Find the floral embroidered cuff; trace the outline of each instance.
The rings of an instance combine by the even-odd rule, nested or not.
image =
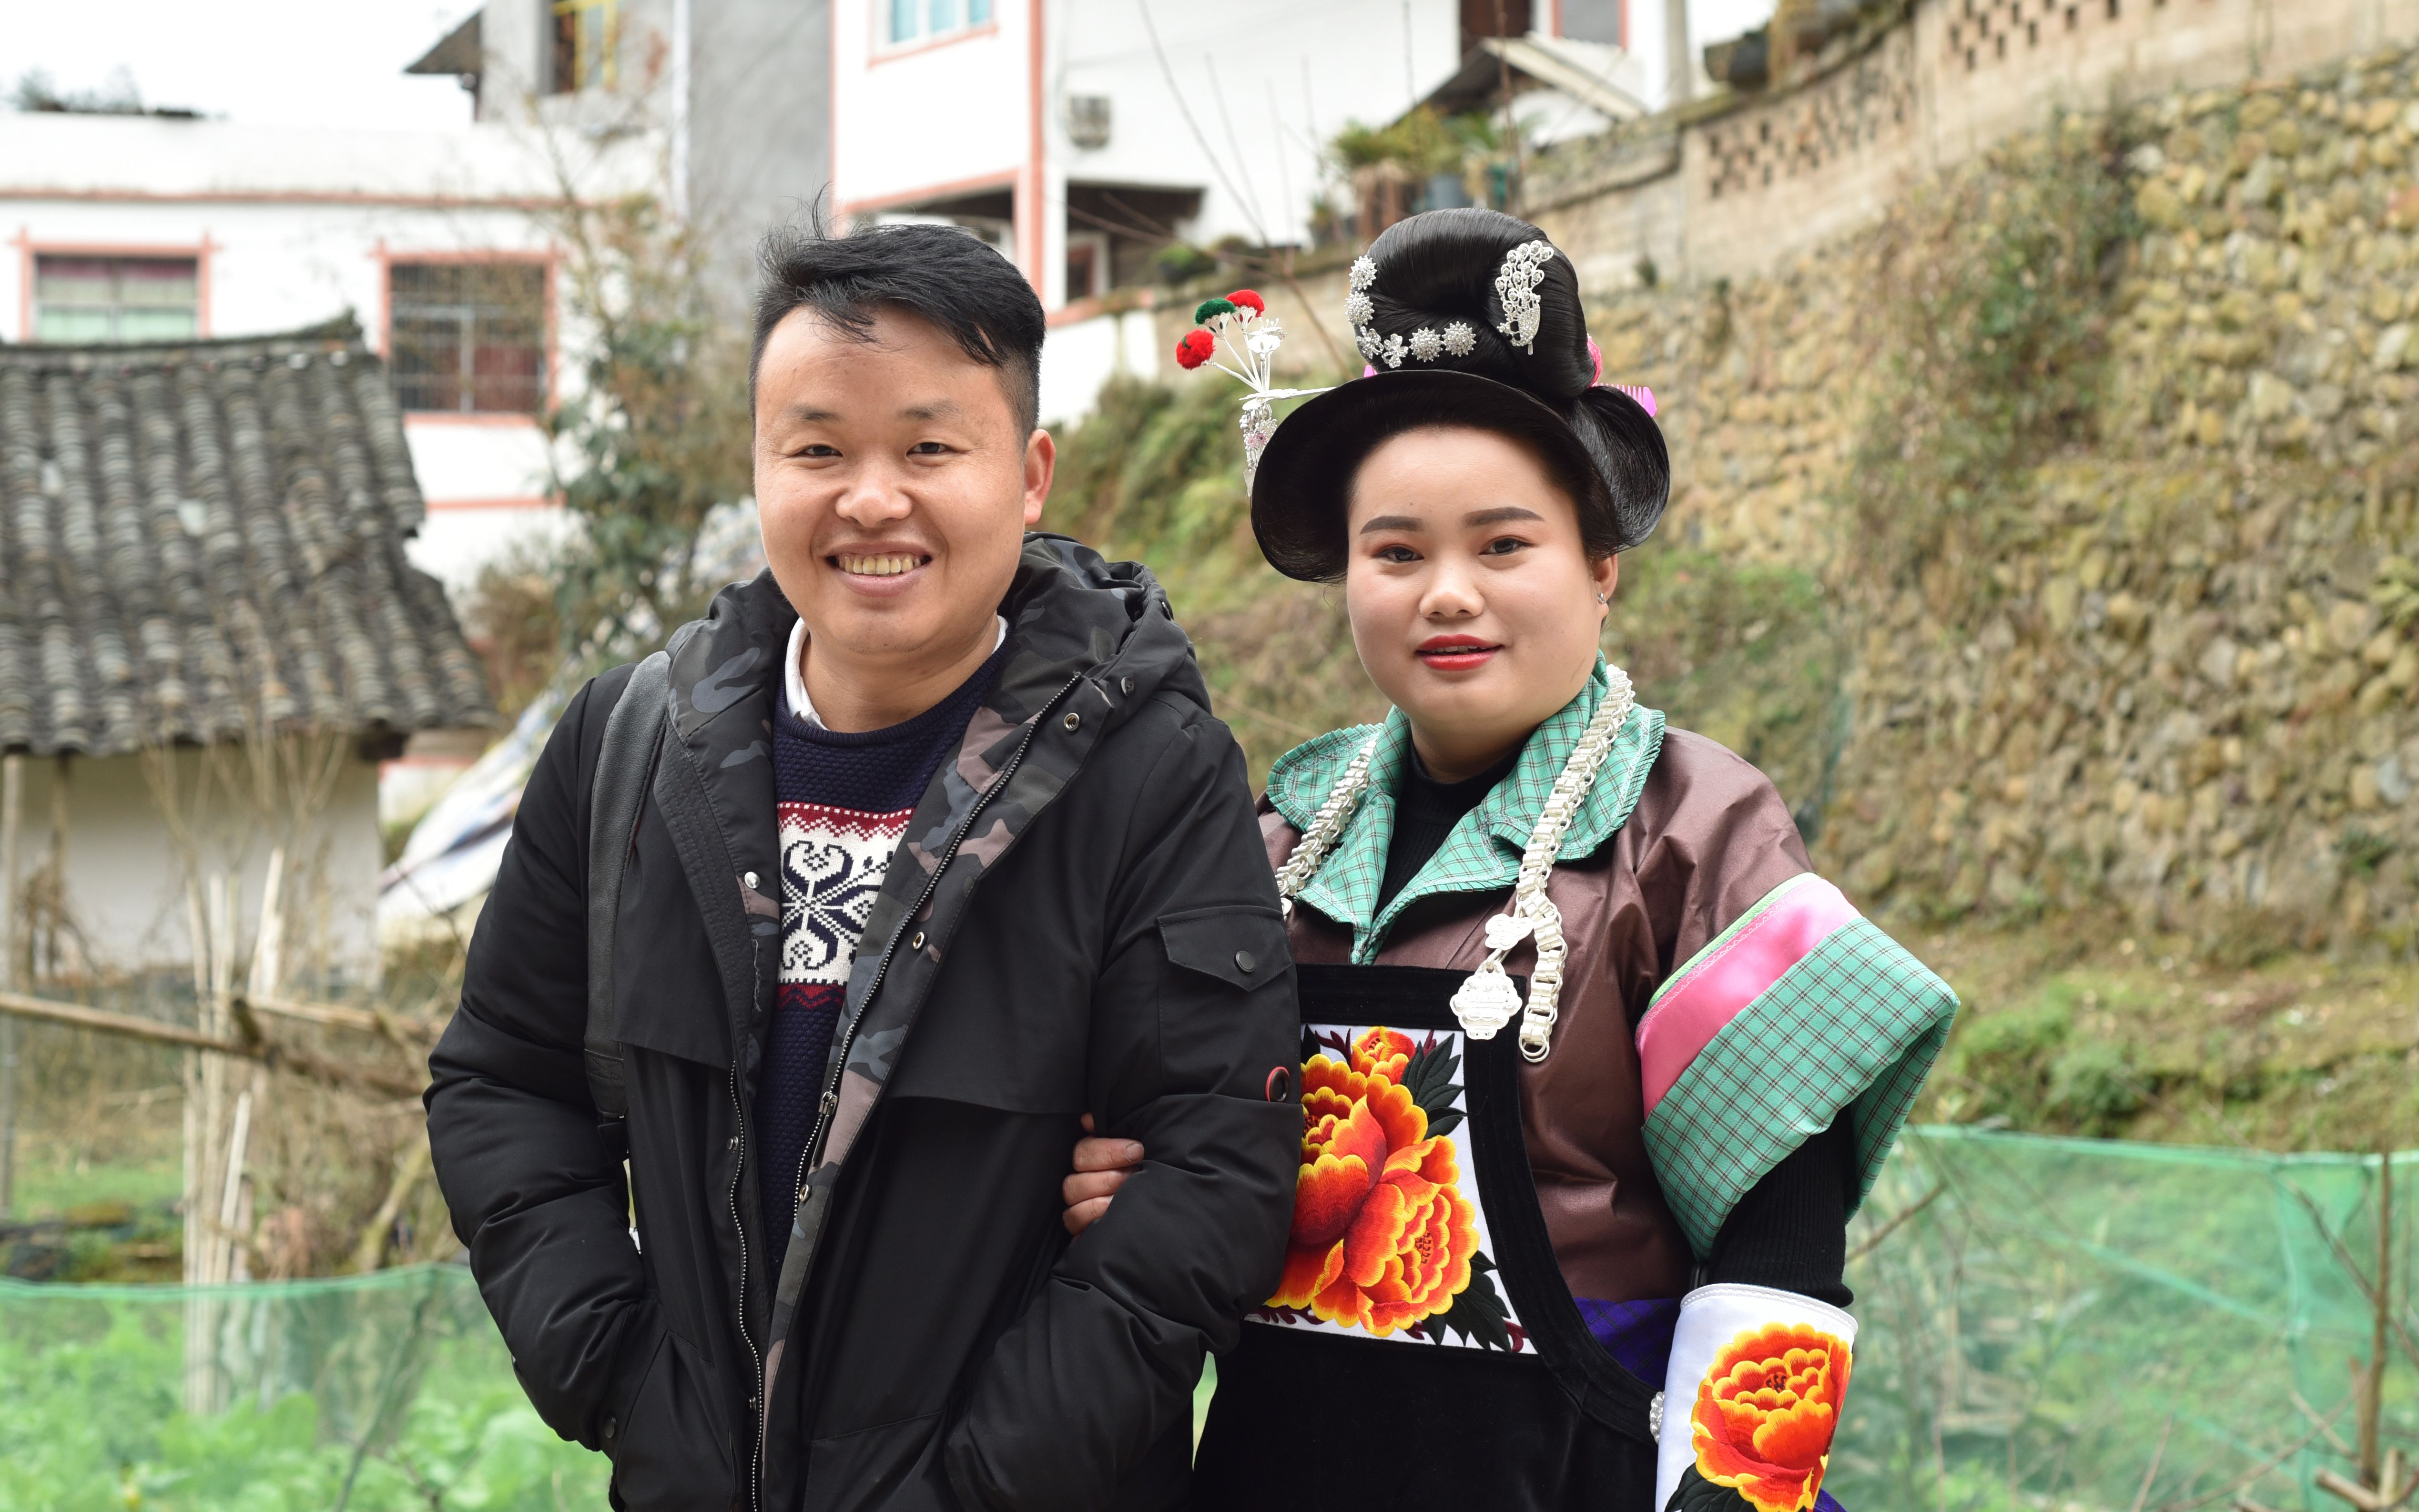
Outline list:
[[[1698,1288],[1684,1298],[1656,1417],[1658,1444],[1655,1506],[1660,1512],[1811,1512],[1820,1494],[1848,1381],[1857,1323],[1847,1313],[1809,1297],[1761,1287],[1721,1284]]]

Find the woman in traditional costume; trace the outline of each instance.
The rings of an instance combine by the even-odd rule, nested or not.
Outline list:
[[[1621,552],[1645,539],[1666,505],[1670,468],[1648,393],[1602,386],[1571,263],[1533,225],[1487,210],[1419,215],[1386,231],[1352,267],[1348,314],[1370,370],[1272,422],[1274,327],[1249,294],[1213,302],[1179,358],[1195,366],[1225,344],[1243,379],[1253,526],[1266,559],[1290,578],[1341,585],[1360,659],[1394,706],[1383,722],[1314,738],[1274,764],[1261,807],[1301,980],[1305,1129],[1298,1203],[1281,1283],[1225,1358],[1195,1465],[1196,1507],[1736,1509],[1803,1512],[1816,1504],[1853,1359],[1843,1229],[1893,1140],[1955,1011],[1950,990],[1811,872],[1790,810],[1758,769],[1709,739],[1668,727],[1597,650]],[[1071,1222],[1099,1215],[1115,1149],[1088,1142],[1068,1188]]]

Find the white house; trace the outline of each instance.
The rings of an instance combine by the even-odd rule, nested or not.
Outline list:
[[[475,119],[483,124],[540,124],[595,135],[641,129],[656,138],[667,199],[701,235],[710,251],[711,292],[732,314],[743,310],[751,291],[754,244],[766,229],[811,205],[829,178],[829,0],[490,0],[406,71],[456,75],[472,93]]]
[[[408,545],[427,518],[386,371],[349,321],[256,340],[167,337],[161,328],[193,319],[176,278],[147,270],[111,275],[137,297],[105,304],[56,270],[41,275],[69,287],[37,293],[36,319],[110,324],[106,342],[0,347],[0,747],[9,769],[0,829],[29,836],[0,892],[12,908],[33,876],[38,968],[60,978],[185,965],[225,896],[236,900],[235,939],[252,934],[272,854],[278,854],[294,980],[358,980],[377,972],[377,765],[418,732],[474,729],[497,722],[484,678],[439,581],[408,562]]]
[[[537,416],[578,368],[565,359],[556,276],[561,254],[547,211],[569,176],[590,193],[642,182],[652,168],[642,141],[607,146],[497,126],[408,131],[313,130],[161,116],[0,113],[0,340],[47,344],[225,338],[289,331],[351,313],[374,350],[390,359],[414,468],[432,512],[410,557],[456,591],[518,538],[558,528]]]
[[[845,214],[949,219],[987,236],[1026,271],[1050,312],[1053,330],[1043,371],[1044,418],[1075,418],[1111,373],[1155,374],[1161,360],[1148,316],[1154,254],[1175,240],[1208,247],[1231,239],[1257,249],[1307,246],[1313,197],[1328,193],[1325,146],[1346,124],[1391,122],[1456,75],[1485,37],[1571,37],[1617,51],[1627,27],[1623,0],[1242,0],[1218,5],[1168,0],[860,0],[831,10],[832,195]]]

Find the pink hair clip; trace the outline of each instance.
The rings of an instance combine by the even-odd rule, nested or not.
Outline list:
[[[1626,385],[1618,384],[1610,386],[1631,398],[1642,408],[1651,419],[1657,415],[1657,405],[1651,388],[1643,385]]]

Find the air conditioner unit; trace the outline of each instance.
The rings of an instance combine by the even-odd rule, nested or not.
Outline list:
[[[1064,128],[1071,144],[1079,148],[1093,149],[1104,147],[1110,140],[1112,124],[1112,101],[1109,97],[1097,95],[1071,95],[1064,98]]]

